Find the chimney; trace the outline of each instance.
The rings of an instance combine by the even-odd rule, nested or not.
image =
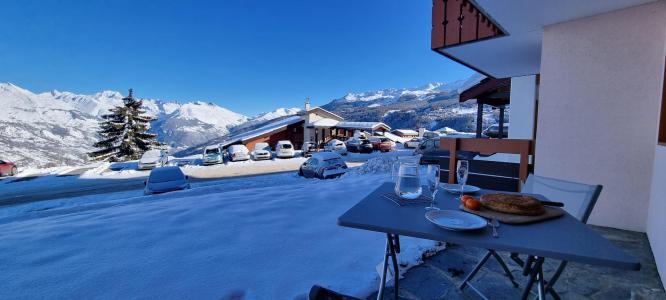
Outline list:
[[[306,98],[305,104],[304,109],[305,107],[305,111],[309,111],[310,109],[310,98],[308,98],[310,97]]]

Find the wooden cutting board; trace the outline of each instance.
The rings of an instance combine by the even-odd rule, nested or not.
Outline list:
[[[459,208],[464,211],[470,213],[486,218],[491,219],[496,219],[501,222],[508,224],[525,224],[538,222],[556,218],[560,217],[564,215],[564,211],[561,208],[545,206],[546,213],[538,216],[529,216],[509,214],[499,212],[488,209],[484,207],[477,211],[468,209],[462,205],[460,205]]]

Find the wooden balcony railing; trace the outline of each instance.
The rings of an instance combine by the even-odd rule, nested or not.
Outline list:
[[[466,0],[433,0],[432,17],[431,48],[435,50],[452,46],[506,35],[504,31],[470,1]]]
[[[530,163],[529,156],[534,154],[533,140],[513,139],[494,139],[472,138],[443,138],[440,139],[439,146],[441,150],[449,150],[448,166],[441,166],[444,168],[448,167],[448,170],[456,170],[457,160],[457,153],[461,151],[473,152],[477,152],[483,155],[489,155],[501,153],[510,154],[519,154],[518,175],[519,185],[523,183],[527,178],[530,168]],[[501,170],[490,170],[494,166],[482,166],[485,170],[495,174],[487,174],[507,177]],[[455,171],[448,171],[448,183],[456,183]],[[475,170],[470,166],[470,172],[478,172],[484,170]],[[506,163],[497,163],[496,166],[508,165]]]

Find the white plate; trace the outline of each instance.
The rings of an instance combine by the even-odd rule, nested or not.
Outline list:
[[[474,230],[484,228],[486,227],[488,223],[485,219],[473,214],[455,210],[434,210],[426,212],[425,216],[429,221],[442,228],[452,230]]]
[[[447,183],[442,185],[442,188],[448,192],[456,194],[460,193],[461,188],[459,184],[451,184]],[[464,188],[464,193],[475,193],[481,190],[479,189],[481,188],[471,185],[465,185]]]

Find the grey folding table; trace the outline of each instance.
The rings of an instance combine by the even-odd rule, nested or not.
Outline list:
[[[454,231],[443,229],[425,219],[425,204],[419,205],[413,204],[400,206],[384,197],[384,194],[393,192],[393,183],[385,183],[338,218],[338,225],[348,227],[385,233],[387,238],[379,295],[383,293],[389,257],[391,258],[395,275],[399,274],[398,270],[397,255],[400,251],[399,236],[401,235],[499,251],[504,251],[529,255],[524,268],[524,274],[529,275],[528,282],[523,291],[523,299],[527,298],[535,281],[536,282],[539,299],[544,299],[546,281],[543,277],[542,265],[546,258],[631,270],[640,270],[640,264],[637,259],[628,255],[600,235],[572,216],[568,214],[558,218],[537,223],[520,225],[503,224],[499,230],[500,236],[494,239],[487,228],[474,231]],[[459,202],[456,195],[441,191],[437,196],[437,206],[441,209],[458,210]],[[394,285],[395,298],[397,299],[399,286],[396,278]],[[480,194],[494,192],[489,190],[482,190]]]

